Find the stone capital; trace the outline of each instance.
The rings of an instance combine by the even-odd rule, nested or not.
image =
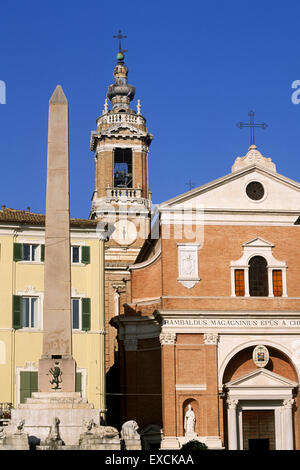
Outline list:
[[[209,345],[217,345],[219,337],[219,335],[218,334],[210,333],[205,333],[204,336],[204,344]]]
[[[175,345],[176,341],[176,333],[161,333],[159,337],[161,345]]]
[[[236,399],[227,399],[227,407],[230,409],[236,409],[236,408],[238,404],[238,400]]]
[[[288,398],[290,399],[283,400],[283,408],[290,409],[292,408],[294,401],[294,399],[292,398]]]

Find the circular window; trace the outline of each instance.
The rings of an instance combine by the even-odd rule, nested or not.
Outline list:
[[[258,201],[259,200],[263,198],[265,192],[263,186],[260,182],[254,181],[252,182],[251,182],[247,185],[246,190],[247,195],[250,199]]]

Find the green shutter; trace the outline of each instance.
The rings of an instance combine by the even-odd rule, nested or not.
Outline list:
[[[13,261],[21,261],[23,258],[22,248],[22,244],[18,243],[14,243],[13,250]]]
[[[76,372],[76,377],[75,388],[75,392],[81,392],[82,390],[82,376],[81,372]]]
[[[27,398],[31,397],[31,394],[38,391],[38,372],[34,371],[21,371],[20,374],[20,403],[25,403],[26,399]]]
[[[82,298],[82,330],[86,331],[90,330],[91,325],[90,304],[90,298]]]
[[[83,246],[81,247],[82,253],[82,258],[81,256],[82,263],[86,264],[90,264],[90,247],[88,246]]]
[[[15,329],[18,329],[22,328],[21,315],[21,302],[22,298],[21,296],[13,295],[13,321],[12,321],[14,330]]]
[[[44,262],[45,258],[45,246],[43,243],[41,246],[41,256],[40,258],[41,262]]]

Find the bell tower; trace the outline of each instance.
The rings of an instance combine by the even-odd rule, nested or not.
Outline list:
[[[148,235],[150,228],[150,218],[151,202],[148,184],[148,152],[153,137],[148,131],[145,118],[141,113],[141,107],[140,100],[137,101],[137,107],[136,111],[131,108],[131,103],[135,95],[135,87],[127,83],[128,69],[124,61],[124,50],[120,48],[117,58],[117,64],[114,69],[114,83],[108,87],[107,96],[101,116],[96,120],[97,130],[91,133],[90,149],[95,153],[95,183],[90,218],[105,220],[115,225],[115,230],[108,245],[115,243],[120,246],[141,246]]]

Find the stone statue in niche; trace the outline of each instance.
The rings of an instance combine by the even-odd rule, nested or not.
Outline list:
[[[191,404],[189,404],[188,407],[188,409],[185,414],[184,423],[185,436],[189,437],[193,437],[197,435],[195,432],[195,426],[196,418],[193,410]]]

